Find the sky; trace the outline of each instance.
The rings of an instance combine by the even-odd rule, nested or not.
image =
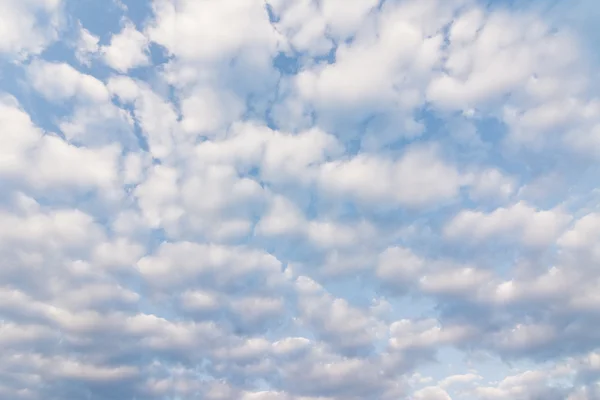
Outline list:
[[[20,400],[600,400],[600,48],[600,4],[594,0],[127,0],[0,0],[0,398]]]

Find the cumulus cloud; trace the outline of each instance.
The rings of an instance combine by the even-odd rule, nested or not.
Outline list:
[[[100,102],[108,100],[109,93],[104,84],[99,80],[93,76],[80,73],[73,67],[65,63],[53,63],[35,60],[28,68],[28,73],[32,87],[38,91],[46,98],[51,101],[59,102],[76,98],[83,101]]]
[[[397,204],[410,207],[426,206],[436,202],[441,202],[449,200],[458,195],[460,189],[466,182],[457,169],[452,165],[439,158],[434,148],[421,148],[417,147],[406,151],[398,160],[389,160],[384,158],[362,154],[348,160],[338,161],[333,161],[324,165],[321,172],[320,180],[323,190],[342,195],[354,197],[359,201]]]
[[[147,65],[149,63],[148,46],[148,39],[140,32],[135,27],[131,22],[127,21],[121,31],[111,37],[110,44],[103,46],[99,49],[103,56],[104,60],[109,66],[122,73],[126,72],[130,69],[135,67]],[[90,49],[92,40],[84,31],[82,38],[85,42],[85,47]]]
[[[13,180],[16,186],[27,182],[32,189],[46,190],[55,187],[64,187],[109,190],[119,183],[119,173],[118,160],[120,149],[118,145],[107,145],[97,149],[76,146],[65,141],[58,136],[43,132],[40,128],[34,125],[29,116],[20,106],[14,97],[5,95],[2,100],[0,116],[5,134],[2,135],[3,151],[6,155],[3,159],[1,173],[4,179]]]
[[[507,208],[500,208],[488,213],[468,210],[462,211],[450,221],[444,230],[445,236],[452,239],[464,238],[473,240],[477,242],[496,237],[503,237],[508,239],[521,241],[525,244],[534,246],[547,245],[554,242],[570,221],[572,217],[560,209],[554,210],[536,210],[525,203],[519,202]]]
[[[544,11],[538,2],[488,4],[479,0],[321,0],[158,0],[93,8],[93,18],[71,2],[55,0],[0,0],[0,347],[0,398],[57,399],[360,400],[472,400],[599,400],[600,232],[597,183],[600,115],[596,49],[580,9],[600,10],[593,2],[579,1],[570,12],[558,6]]]
[[[94,35],[86,29],[79,23],[79,33],[77,41],[74,45],[75,49],[75,55],[77,59],[81,64],[90,67],[92,59],[98,53],[99,49],[99,37]]]
[[[64,5],[62,0],[39,0],[23,1],[5,0],[0,3],[2,32],[0,36],[0,52],[10,57],[22,58],[40,53],[57,38],[63,21],[62,9]]]

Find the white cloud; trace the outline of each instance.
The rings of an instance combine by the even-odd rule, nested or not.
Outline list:
[[[569,374],[560,365],[555,368],[551,368],[547,370],[530,370],[506,377],[495,385],[485,386],[481,386],[474,389],[472,393],[479,398],[486,400],[504,400],[513,399],[524,400],[539,397],[544,398],[555,399],[564,398],[564,392],[561,392],[559,388],[553,388],[549,385],[549,381],[553,379],[559,379]]]
[[[96,55],[100,49],[99,44],[99,37],[94,35],[82,26],[80,21],[79,26],[79,36],[75,45],[75,55],[77,59],[81,64],[89,67],[91,65],[92,57]]]
[[[228,57],[242,50],[252,49],[255,53],[252,57],[259,61],[258,57],[271,55],[277,44],[277,36],[275,30],[271,27],[263,2],[254,0],[250,1],[235,0],[224,2],[215,3],[208,1],[196,1],[186,0],[179,2],[168,0],[154,0],[153,5],[155,19],[148,29],[148,34],[151,40],[167,48],[169,52],[185,59],[209,61],[213,61]]]
[[[376,319],[349,305],[346,300],[337,298],[324,291],[313,281],[309,278],[302,276],[297,278],[296,285],[299,297],[298,301],[299,313],[299,319],[301,323],[313,329],[318,336],[332,346],[345,351],[351,351],[371,346],[372,342],[383,327]]]
[[[414,393],[414,400],[451,400],[451,398],[447,392],[441,388],[437,387],[427,387]]]
[[[0,15],[2,15],[0,22],[0,52],[18,59],[33,54],[39,54],[51,43],[57,39],[63,16],[61,12],[63,5],[62,0],[29,0],[25,1],[13,0],[3,0],[0,4]]]
[[[111,268],[132,268],[135,264],[142,256],[144,254],[145,248],[140,244],[123,237],[114,240],[97,244],[93,251],[93,259],[95,264],[101,266]]]
[[[10,229],[4,229],[0,231],[3,247],[18,246],[32,247],[38,249],[46,246],[51,249],[59,249],[85,247],[94,236],[102,236],[92,217],[78,210],[65,209],[44,213],[37,212],[32,214],[20,216],[4,212],[0,213],[0,218],[5,228],[14,227]]]
[[[180,242],[172,244],[166,243],[160,246],[156,255],[144,257],[138,262],[137,267],[142,275],[152,284],[166,289],[190,285],[200,279],[208,284],[209,279],[213,287],[233,287],[244,284],[238,280],[245,278],[252,279],[253,274],[257,274],[261,278],[268,279],[265,284],[269,285],[269,279],[275,285],[281,282],[280,272],[280,262],[270,254],[257,250],[249,249],[242,247],[230,247],[214,245],[205,245],[187,242]],[[201,265],[197,262],[202,259]]]
[[[380,202],[385,204],[400,205],[416,208],[450,200],[457,196],[464,181],[455,167],[445,162],[437,153],[434,148],[410,148],[397,160],[391,160],[370,155],[359,155],[345,161],[333,161],[323,165],[320,172],[319,181],[323,191],[342,196],[350,196],[360,201],[368,203]]]
[[[32,171],[30,177],[33,184],[39,187],[46,187],[56,185],[97,186],[104,188],[109,188],[113,185],[118,183],[118,158],[120,154],[119,147],[111,146],[95,150],[73,146],[54,136],[45,136],[41,140],[36,156],[37,170]]]
[[[416,321],[404,319],[390,324],[390,337],[389,344],[395,350],[420,349],[433,350],[440,345],[455,344],[467,339],[470,335],[471,328],[467,326],[440,326],[438,321],[431,319]]]
[[[453,268],[449,265],[442,269],[431,274],[426,274],[420,277],[419,282],[420,287],[425,293],[429,292],[439,294],[446,294],[470,292],[475,292],[491,280],[492,274],[488,271],[476,269],[471,267],[457,268]]]
[[[236,0],[153,0],[146,11],[114,1],[93,11],[100,25],[79,14],[82,8],[56,0],[0,0],[1,82],[6,93],[0,96],[0,332],[0,397],[34,400],[42,398],[155,399],[165,398],[318,400],[401,399],[597,399],[598,343],[600,233],[595,176],[599,105],[593,57],[562,16],[520,4],[486,6],[479,0],[340,1]],[[526,372],[505,365],[505,361],[531,369]]]
[[[112,35],[109,45],[103,46],[99,49],[103,56],[105,62],[111,67],[119,72],[124,73],[131,69],[136,67],[148,65],[150,61],[148,53],[148,48],[149,44],[148,40],[144,34],[138,31],[130,21],[126,21],[120,33]],[[91,41],[88,37],[86,41]]]
[[[588,249],[597,254],[600,252],[598,245],[598,238],[600,235],[600,215],[596,213],[592,213],[587,215],[586,215],[576,221],[572,228],[563,234],[558,241],[559,245],[572,250],[583,250]]]
[[[5,132],[0,138],[2,142],[1,150],[2,154],[0,170],[4,173],[20,173],[26,166],[23,157],[25,152],[33,146],[34,146],[41,136],[41,131],[32,122],[29,116],[24,111],[20,109],[17,100],[11,96],[4,95],[0,104],[0,116]]]
[[[443,388],[456,385],[460,385],[473,383],[482,379],[482,376],[472,373],[457,375],[453,375],[445,378],[439,382],[439,386]]]
[[[5,96],[0,106],[0,117],[3,127],[10,133],[2,136],[4,143],[3,148],[7,155],[4,160],[0,174],[12,178],[19,178],[24,179],[35,188],[42,190],[58,187],[71,187],[112,189],[119,182],[119,174],[118,165],[120,153],[120,147],[114,145],[93,149],[71,145],[55,135],[45,134],[33,124],[28,114],[24,112],[14,98]]]
[[[342,3],[337,0],[327,0],[319,4],[309,1],[294,2],[283,0],[275,0],[269,2],[279,19],[276,25],[277,29],[287,37],[291,45],[296,51],[307,52],[313,55],[326,54],[333,45],[333,40],[344,39],[356,32],[371,10],[377,5],[374,0],[346,2]]]
[[[463,110],[501,109],[497,117],[509,127],[509,140],[514,144],[532,146],[539,149],[549,144],[553,148],[560,149],[565,147],[580,153],[593,156],[598,145],[597,129],[599,118],[597,96],[587,90],[591,77],[588,64],[583,60],[580,42],[571,29],[556,29],[536,12],[527,11],[519,14],[506,10],[498,10],[487,13],[476,7],[461,15],[452,25],[444,65],[444,72],[434,77],[428,85],[427,98],[442,109]],[[510,100],[504,101],[505,96],[510,96]]]
[[[334,136],[319,129],[312,129],[295,133],[272,130],[265,126],[251,123],[233,125],[228,136],[220,140],[206,141],[195,147],[195,155],[198,160],[193,162],[200,165],[213,164],[222,164],[235,165],[240,171],[246,171],[254,167],[260,167],[261,180],[275,184],[283,184],[291,180],[309,183],[315,179],[319,166],[328,159],[341,153],[341,146]]]
[[[539,346],[543,346],[554,339],[556,337],[556,333],[553,327],[547,325],[535,324],[531,324],[527,325],[523,324],[519,324],[513,327],[509,327],[490,338],[494,346],[511,351],[517,351],[528,348],[529,349]]]
[[[490,200],[503,201],[510,197],[515,191],[515,181],[509,177],[505,176],[502,172],[495,169],[489,169],[475,174],[470,192],[470,196],[475,200]]]
[[[400,286],[412,283],[414,279],[422,274],[426,261],[421,258],[408,249],[404,248],[393,247],[385,250],[380,256],[376,272],[377,277],[387,284],[396,285]]]
[[[50,100],[56,102],[64,101],[76,97],[82,101],[96,102],[96,103],[108,101],[109,97],[109,92],[103,83],[93,76],[81,73],[71,66],[65,63],[52,63],[44,61],[36,60],[28,66],[28,74],[32,86],[45,97]]]
[[[201,133],[205,136],[213,136],[214,132],[220,129],[226,128],[231,122],[239,119],[243,113],[245,107],[240,100],[233,95],[209,88],[200,88],[192,92],[191,96],[183,98],[181,107],[183,116],[182,127],[187,133]]]
[[[571,216],[559,209],[551,210],[537,210],[523,202],[519,202],[509,207],[497,209],[490,213],[468,210],[462,211],[449,222],[443,230],[446,237],[454,240],[465,239],[478,242],[495,237],[511,240],[515,240],[529,246],[539,246],[551,244],[556,239],[571,220]]]
[[[149,150],[153,157],[160,159],[167,158],[172,155],[176,142],[176,138],[180,138],[180,128],[177,121],[178,116],[172,104],[167,102],[156,93],[146,84],[134,80],[128,77],[114,77],[109,80],[107,86],[111,94],[124,104],[134,106],[133,114],[135,119],[142,131],[143,135],[147,138]]]
[[[126,111],[115,106],[110,100],[110,94],[103,82],[90,75],[82,73],[65,63],[52,63],[36,60],[28,66],[27,70],[30,83],[42,96],[56,104],[62,104],[73,101],[74,111],[71,116],[61,119],[58,124],[61,131],[69,141],[73,141],[79,144],[84,143],[89,146],[103,146],[109,144],[118,143],[129,148],[138,148],[132,129],[133,122],[131,117]]]
[[[255,229],[256,233],[269,236],[273,236],[287,234],[300,233],[305,227],[306,222],[303,213],[291,202],[286,198],[281,196],[277,196],[272,199],[269,211],[265,213],[258,223]]]
[[[328,40],[308,40],[309,33],[325,29],[326,36],[338,44],[334,51],[335,62],[301,62],[301,70],[286,82],[285,101],[277,105],[275,115],[277,122],[287,127],[296,125],[305,126],[311,118],[316,118],[319,124],[329,129],[337,129],[349,140],[358,140],[365,149],[380,149],[398,140],[411,139],[423,133],[424,129],[422,122],[415,119],[414,112],[425,103],[425,88],[432,75],[432,70],[438,69],[443,57],[444,26],[451,22],[453,12],[459,7],[461,2],[417,1],[384,3],[379,10],[373,1],[362,2],[351,11],[333,14],[336,1],[326,1],[321,4],[322,17],[315,11],[291,13],[292,7],[282,12],[280,24],[291,43],[295,44],[299,39],[305,41],[300,45],[319,44],[310,51],[326,52]],[[363,135],[357,128],[367,122],[367,133]],[[304,20],[299,14],[307,15]],[[350,29],[355,29],[352,35]]]
[[[466,109],[481,106],[504,95],[521,89],[534,74],[552,79],[554,74],[563,72],[576,57],[574,53],[575,47],[572,40],[564,35],[551,35],[551,29],[535,14],[524,13],[519,15],[505,11],[495,11],[484,17],[481,11],[476,8],[462,15],[458,20],[454,22],[450,31],[450,44],[448,48],[448,55],[444,65],[446,72],[434,78],[429,85],[427,91],[428,99],[440,107],[454,109]],[[559,52],[561,57],[551,57]],[[547,63],[548,58],[553,62]]]
[[[268,237],[274,237],[282,235],[290,235],[297,238],[304,237],[317,248],[326,249],[335,249],[339,248],[348,249],[366,242],[373,238],[376,233],[375,227],[365,221],[349,224],[339,223],[333,220],[323,219],[307,220],[303,212],[288,199],[281,196],[275,196],[271,201],[269,209],[258,222],[255,228],[255,233]],[[338,260],[329,259],[334,264],[339,261],[339,257],[334,257]]]
[[[376,110],[381,107],[381,103],[393,101],[400,106],[400,110],[416,106],[420,99],[415,87],[423,77],[439,60],[439,49],[442,37],[434,33],[444,24],[435,17],[442,17],[450,8],[433,2],[423,3],[409,2],[401,5],[386,4],[382,13],[378,14],[378,26],[374,30],[370,25],[366,25],[352,43],[341,45],[336,52],[336,63],[317,67],[299,74],[297,80],[298,89],[301,96],[317,102],[326,107],[336,107],[342,104],[356,105],[361,104],[371,108],[374,102]],[[402,80],[402,74],[410,74],[414,80],[407,82]],[[432,21],[432,26],[420,26],[418,20]],[[402,46],[394,45],[402,37]],[[370,2],[364,6],[373,6]]]

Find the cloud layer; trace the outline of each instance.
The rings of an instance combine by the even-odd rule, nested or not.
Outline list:
[[[0,398],[19,399],[393,400],[483,400],[600,400],[600,212],[599,208],[600,90],[589,15],[600,11],[594,2],[579,0],[570,11],[532,0],[518,4],[472,0],[222,0],[167,0],[90,2],[85,10],[74,0],[0,0],[0,279]]]

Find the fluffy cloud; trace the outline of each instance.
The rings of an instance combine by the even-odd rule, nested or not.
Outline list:
[[[466,182],[454,166],[450,165],[438,157],[434,148],[418,148],[408,149],[399,160],[390,160],[365,154],[356,156],[346,161],[334,161],[323,165],[320,178],[320,183],[324,190],[342,195],[354,197],[361,201],[397,204],[410,207],[416,207],[430,204],[440,201],[449,200],[458,195],[460,189]]]
[[[93,34],[83,27],[80,22],[79,31],[79,36],[74,46],[75,48],[75,55],[77,59],[80,63],[89,67],[91,65],[92,57],[98,53],[99,49],[99,38]]]
[[[105,61],[109,66],[120,72],[127,72],[129,69],[149,64],[148,47],[148,39],[142,33],[138,31],[132,23],[128,21],[120,32],[112,36],[109,46],[103,46],[99,49],[102,54]],[[90,47],[87,43],[91,42],[90,38],[84,33],[82,39],[86,41],[86,46]]]
[[[600,115],[593,36],[579,10],[599,7],[582,0],[568,12],[561,6],[545,12],[537,4],[487,3],[477,0],[325,1],[251,0],[159,0],[94,8],[93,20],[68,0],[0,0],[0,342],[0,397],[31,400],[68,398],[111,399],[308,400],[599,399],[600,223],[597,182]]]
[[[57,102],[69,100],[75,98],[85,101],[96,102],[101,102],[109,99],[109,93],[104,84],[99,80],[93,76],[80,73],[73,67],[65,63],[52,63],[36,60],[28,67],[28,74],[32,87],[38,91],[46,98],[51,101]]]
[[[571,216],[560,210],[536,210],[525,203],[519,202],[507,208],[499,208],[488,214],[476,211],[462,211],[450,221],[444,230],[445,236],[452,239],[464,238],[473,240],[477,242],[496,237],[504,237],[511,240],[517,239],[527,245],[538,246],[547,245],[555,241],[561,232],[571,220]]]
[[[0,174],[7,180],[18,180],[13,183],[19,185],[26,183],[36,189],[46,190],[55,187],[63,187],[112,190],[119,181],[119,158],[120,148],[116,145],[107,145],[95,150],[84,147],[75,146],[50,133],[44,134],[42,130],[33,124],[28,114],[23,111],[14,97],[5,95],[0,106],[0,117],[5,134],[2,135],[4,157]]]
[[[110,101],[111,95],[105,84],[93,76],[85,74],[64,63],[52,63],[36,60],[28,66],[27,71],[32,87],[42,96],[51,102],[62,105],[73,104],[73,111],[69,117],[62,118],[58,123],[58,127],[67,139],[75,143],[94,146],[113,144],[130,148],[138,148],[132,128],[133,122],[131,116],[124,110],[116,106]]]
[[[39,54],[50,44],[58,38],[58,34],[63,18],[61,11],[64,5],[62,0],[30,0],[26,1],[4,0],[0,3],[1,22],[2,30],[0,36],[0,52],[11,58],[22,58],[32,54]]]

